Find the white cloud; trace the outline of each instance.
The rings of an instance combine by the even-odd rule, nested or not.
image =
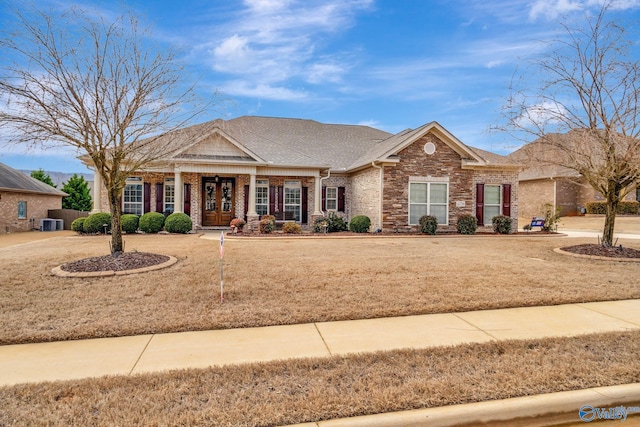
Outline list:
[[[526,129],[532,128],[545,129],[549,125],[553,125],[562,122],[562,118],[567,116],[567,111],[563,105],[561,104],[549,101],[543,101],[541,103],[527,107],[516,121],[519,126]]]
[[[336,83],[340,82],[342,76],[346,71],[345,67],[342,65],[334,63],[316,63],[308,67],[306,80],[310,83],[315,84],[319,84],[327,82]]]
[[[548,20],[552,20],[556,19],[560,16],[568,14],[575,11],[588,10],[592,8],[599,8],[606,4],[613,10],[624,10],[638,8],[640,7],[640,0],[536,0],[531,6],[529,14],[529,18],[534,21],[539,17],[543,16]]]
[[[306,99],[310,96],[307,92],[300,90],[294,90],[281,86],[276,86],[260,83],[256,84],[242,80],[235,80],[226,83],[222,88],[222,91],[226,94],[239,96],[252,97],[262,99],[276,100],[293,101],[301,101]]]

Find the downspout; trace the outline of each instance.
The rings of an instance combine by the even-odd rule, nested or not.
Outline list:
[[[328,173],[326,177],[321,177],[319,178],[320,184],[320,192],[322,192],[322,181],[330,177],[331,172],[329,168],[328,170]],[[322,203],[320,203],[320,208],[319,210],[324,218],[325,215],[325,213],[322,209]],[[320,201],[322,200],[322,196],[320,193]]]
[[[372,167],[380,170],[380,175],[379,179],[380,183],[379,194],[379,210],[378,215],[379,221],[379,229],[382,230],[383,226],[382,220],[383,212],[383,188],[384,190],[383,183],[383,168],[382,166],[378,166],[375,164],[377,160],[375,160],[371,162]]]

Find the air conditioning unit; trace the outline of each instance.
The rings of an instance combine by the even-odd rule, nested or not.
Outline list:
[[[40,231],[55,231],[56,229],[56,220],[54,219],[45,218],[40,220]]]
[[[55,230],[57,231],[64,230],[64,220],[62,219],[55,219],[56,224],[55,226]]]

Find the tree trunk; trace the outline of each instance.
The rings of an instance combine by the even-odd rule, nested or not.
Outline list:
[[[109,200],[111,220],[111,243],[110,248],[112,256],[117,258],[124,249],[122,237],[121,220],[121,208],[120,199],[121,189],[111,188],[109,191]]]
[[[606,195],[606,214],[602,241],[602,245],[606,247],[611,247],[613,244],[613,238],[616,215],[619,201],[620,191],[619,185],[614,181],[609,181],[609,188]]]

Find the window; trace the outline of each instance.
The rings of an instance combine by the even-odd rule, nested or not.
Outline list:
[[[293,220],[297,221],[301,221],[301,185],[300,181],[292,181],[286,180],[284,187],[284,209],[285,213],[292,213]]]
[[[256,180],[256,213],[260,216],[268,214],[269,200],[269,193],[268,180]]]
[[[25,201],[18,201],[17,210],[17,214],[18,219],[26,219],[27,217],[27,202]]]
[[[338,188],[336,187],[327,187],[326,190],[326,210],[329,211],[334,211],[338,209]]]
[[[448,224],[448,183],[434,182],[411,182],[409,185],[409,224],[414,225],[418,224],[421,216],[428,215],[436,216],[439,224]]]
[[[501,200],[501,185],[484,185],[484,211],[483,216],[485,224],[491,224],[493,217],[501,215],[501,209],[502,205]]]
[[[164,212],[168,212],[173,213],[175,206],[175,183],[174,178],[166,178],[164,184]]]
[[[143,187],[142,178],[128,178],[123,193],[123,213],[127,213],[139,215],[143,215]]]

